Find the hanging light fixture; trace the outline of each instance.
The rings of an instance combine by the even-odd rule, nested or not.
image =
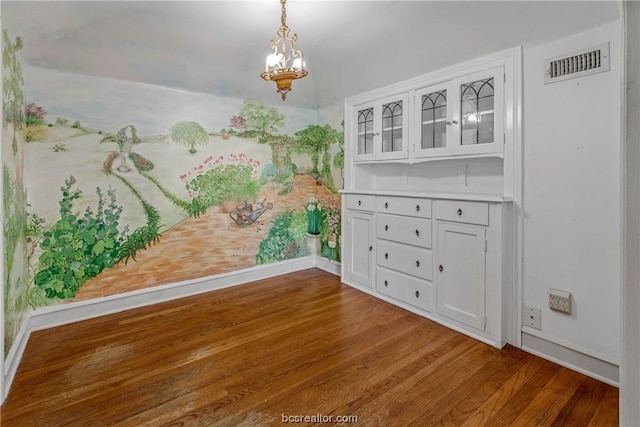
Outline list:
[[[271,48],[274,52],[267,56],[265,63],[265,70],[260,76],[267,81],[274,81],[277,86],[277,92],[281,94],[283,102],[288,92],[291,91],[292,81],[306,76],[308,73],[305,69],[305,64],[303,52],[295,48],[294,44],[297,40],[298,36],[294,32],[293,37],[289,36],[290,30],[286,23],[286,0],[280,0],[281,6],[281,26],[277,32],[278,40],[271,40]]]

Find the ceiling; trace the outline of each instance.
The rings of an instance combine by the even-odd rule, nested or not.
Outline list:
[[[244,1],[4,1],[0,3],[3,27],[12,37],[22,36],[25,47],[21,56],[26,65],[92,76],[100,76],[242,99],[249,98],[268,103],[280,102],[273,83],[264,82],[259,78],[271,40],[280,24],[280,5],[278,0]],[[416,76],[465,60],[518,45],[530,45],[575,33],[594,26],[619,19],[620,5],[618,1],[469,1],[336,1],[288,0],[287,5],[287,24],[299,37],[298,46],[305,54],[309,76],[295,83],[285,102],[292,107],[321,108],[339,103],[346,97]]]

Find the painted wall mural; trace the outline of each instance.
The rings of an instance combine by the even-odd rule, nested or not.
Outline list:
[[[343,130],[314,123],[314,114],[308,111],[281,113],[277,108],[249,100],[215,99],[203,113],[203,94],[191,94],[127,82],[81,76],[74,91],[68,86],[70,75],[26,68],[26,76],[46,76],[34,82],[25,77],[23,99],[5,92],[3,146],[4,170],[5,236],[5,254],[12,254],[24,245],[24,265],[31,267],[17,285],[5,276],[5,319],[14,318],[14,312],[49,304],[85,300],[225,273],[314,253],[340,262],[340,200],[337,190],[342,187]],[[159,104],[172,105],[175,112],[168,120],[148,119]],[[98,98],[107,91],[110,84],[118,94],[129,88],[127,96]],[[225,122],[225,126],[213,130],[203,115],[215,117],[215,123]],[[111,111],[119,117],[128,117],[115,126]],[[145,93],[145,106],[136,93]],[[78,103],[78,93],[82,93],[86,100]]]
[[[33,248],[27,228],[27,201],[24,183],[24,135],[27,121],[23,115],[24,93],[22,68],[19,59],[19,51],[24,47],[21,37],[11,38],[7,32],[3,30],[3,121],[2,125],[3,203],[3,256],[4,328],[3,332],[4,344],[4,357],[6,357],[22,325],[24,316],[28,309],[28,288],[27,251]]]

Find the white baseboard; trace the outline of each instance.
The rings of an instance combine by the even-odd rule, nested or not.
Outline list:
[[[4,400],[9,393],[9,390],[17,371],[27,345],[31,332],[29,324],[30,322],[30,314],[26,313],[21,325],[21,327],[13,342],[11,347],[5,359],[4,364],[3,380],[5,385],[4,390],[4,395],[0,396],[0,403],[4,402]]]
[[[337,262],[328,260],[329,259],[317,257],[316,259],[316,263],[315,267],[337,276],[341,276],[341,264]]]
[[[613,386],[619,387],[619,365],[610,360],[605,360],[605,357],[600,357],[590,354],[585,350],[574,348],[558,343],[553,339],[545,336],[538,331],[527,327],[523,327],[522,340],[522,350],[558,364]]]

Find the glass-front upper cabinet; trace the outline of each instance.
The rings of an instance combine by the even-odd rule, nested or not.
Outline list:
[[[503,134],[504,72],[502,66],[484,71],[463,76],[441,84],[415,91],[416,113],[416,131],[417,139],[414,145],[414,157],[469,155],[498,152],[502,152]]]
[[[417,127],[416,138],[414,142],[414,155],[418,157],[443,154],[447,147],[451,124],[451,115],[449,102],[450,92],[448,84],[442,84],[415,91],[415,122]]]
[[[356,158],[363,159],[369,158],[374,159],[374,105],[369,106],[364,106],[356,110],[356,154]]]
[[[355,108],[353,120],[355,131],[355,138],[356,142],[354,157],[355,161],[394,159],[408,158],[408,146],[407,140],[409,108],[408,93],[378,100],[374,102],[360,105]]]

